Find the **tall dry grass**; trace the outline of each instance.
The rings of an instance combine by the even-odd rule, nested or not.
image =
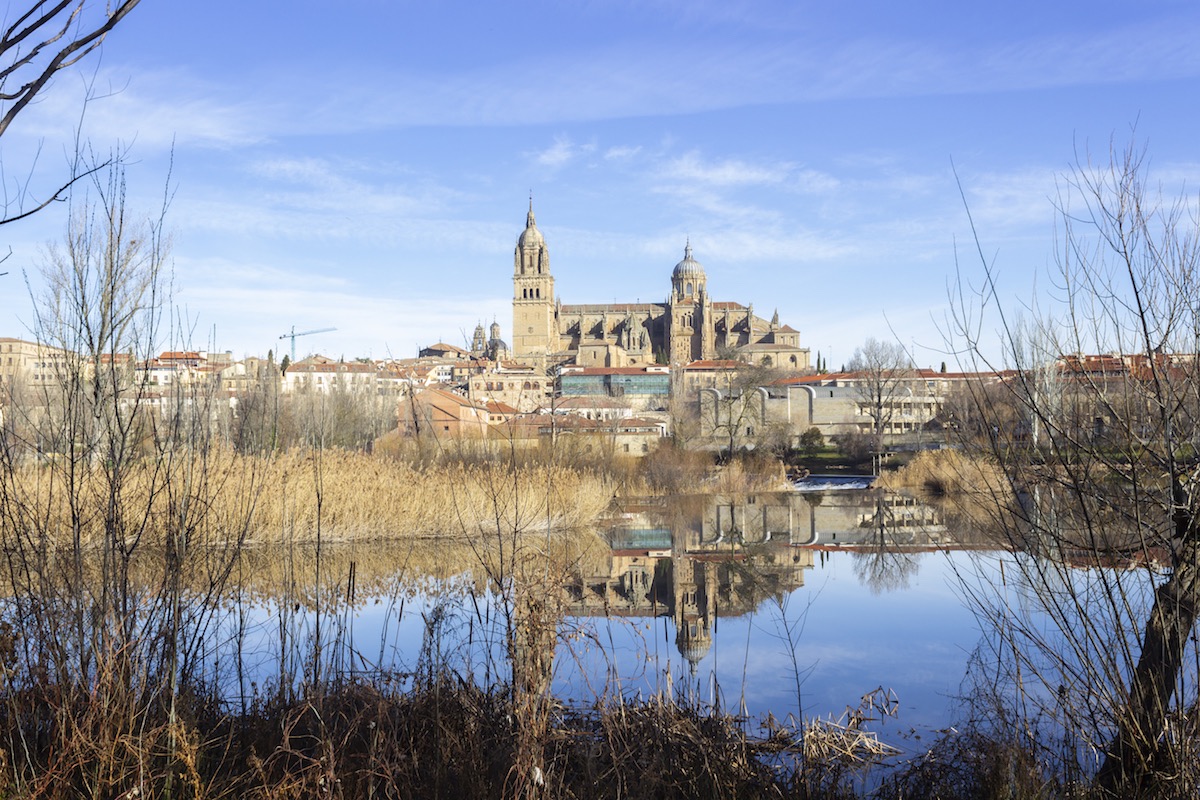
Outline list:
[[[906,465],[893,472],[883,474],[876,483],[878,487],[895,491],[916,491],[945,498],[953,505],[956,511],[978,524],[993,522],[998,509],[1008,509],[1015,498],[1010,478],[995,460],[965,454],[957,450],[922,451]]]
[[[877,479],[876,486],[891,490],[915,490],[942,495],[968,492],[975,490],[980,475],[983,471],[985,464],[956,450],[944,449],[919,452],[909,463],[892,472],[886,472]],[[989,474],[992,470],[990,463],[987,467]]]
[[[254,545],[304,542],[315,538],[319,527],[324,542],[347,542],[419,537],[447,537],[587,527],[608,507],[615,490],[612,480],[597,471],[576,466],[532,463],[458,462],[416,465],[356,452],[298,450],[272,456],[246,456],[223,450],[183,458],[196,459],[195,469],[139,469],[130,473],[118,496],[127,513],[143,516],[140,546],[159,546],[183,502],[204,505],[204,529],[214,547],[247,525],[245,542]],[[12,495],[22,497],[41,535],[66,541],[77,531],[82,544],[102,542],[106,533],[104,507],[99,501],[84,516],[72,518],[69,495],[108,497],[108,473],[98,467],[84,472],[74,488],[64,485],[62,471],[28,464],[11,472]],[[205,476],[202,484],[186,483],[197,474]]]
[[[783,463],[773,457],[751,455],[736,457],[720,467],[704,486],[706,492],[721,494],[737,494],[755,492],[784,491],[790,488]]]

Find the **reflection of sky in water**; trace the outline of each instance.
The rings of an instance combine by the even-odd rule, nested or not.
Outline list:
[[[1153,596],[1152,571],[1083,569],[1065,553],[1045,562],[1030,554],[982,553],[992,543],[974,533],[949,529],[934,510],[903,496],[832,492],[824,496],[703,497],[698,504],[634,506],[600,545],[600,556],[574,562],[574,582],[560,591],[572,614],[560,625],[553,689],[557,698],[586,707],[601,697],[672,696],[755,718],[792,716],[837,718],[879,686],[896,694],[899,718],[868,726],[890,743],[910,750],[903,733],[935,730],[956,722],[956,697],[968,691],[963,674],[981,638],[979,623],[987,611],[969,606],[961,595],[977,590],[979,601],[1005,611],[1005,632],[1024,624],[1044,653],[1028,649],[1025,697],[1057,704],[1061,655],[1068,673],[1077,667],[1060,631],[1091,626],[1094,663],[1112,646],[1134,647]],[[442,580],[393,574],[382,554],[345,556],[379,560],[373,597],[361,597],[352,611],[337,605],[320,619],[324,669],[315,679],[398,677],[403,690],[430,657],[444,675],[495,687],[508,681],[503,618],[495,598],[471,596],[477,584],[465,576]],[[230,694],[264,692],[284,673],[298,686],[310,679],[316,617],[299,606],[263,599],[252,604],[228,606],[205,660],[220,670],[213,678]],[[1105,608],[1103,591],[1120,582],[1123,607],[1111,620],[1092,611]],[[1067,605],[1056,625],[1044,608],[1047,591],[1055,598],[1077,597],[1079,608]],[[1099,694],[1092,679],[1078,682],[1085,700]],[[1047,582],[1027,584],[1022,568]],[[244,657],[240,677],[235,667],[239,644]],[[989,668],[989,652],[981,649],[978,663]],[[457,562],[442,575],[471,568]],[[1183,680],[1193,681],[1194,664]]]
[[[847,706],[857,706],[861,695],[880,686],[897,692],[901,715],[884,728],[894,730],[938,728],[952,722],[953,696],[958,695],[968,657],[978,637],[975,619],[954,591],[952,565],[967,566],[971,555],[963,552],[913,554],[918,563],[906,588],[876,593],[861,585],[852,552],[830,552],[805,571],[805,585],[790,592],[783,603],[768,597],[753,614],[717,618],[711,649],[697,662],[695,678],[677,647],[675,625],[670,617],[571,617],[561,629],[554,687],[556,695],[584,704],[607,692],[646,696],[667,691],[708,704],[713,701],[714,679],[724,708],[735,713],[742,707],[754,718],[770,712],[780,719],[797,710],[795,674],[782,626],[785,619],[793,626],[804,716],[839,716]],[[326,662],[338,669],[376,676],[381,669],[407,675],[417,668],[427,625],[436,605],[430,595],[369,599],[352,613],[331,613],[321,620]],[[494,605],[454,591],[443,605],[444,618],[437,650],[452,670],[482,682],[508,677],[503,660],[503,622]],[[279,674],[282,633],[298,644],[286,652],[293,671],[305,671],[315,629],[313,614],[269,603],[246,608],[243,639],[245,692],[250,693],[254,681],[260,691]],[[234,616],[223,625],[221,671],[226,686],[237,685],[232,665]]]
[[[839,716],[846,706],[857,706],[861,695],[880,686],[894,690],[902,705],[896,725],[929,729],[947,725],[967,661],[978,637],[976,620],[952,589],[951,563],[965,564],[970,555],[961,552],[914,554],[919,564],[906,589],[876,594],[863,587],[854,573],[854,554],[835,551],[806,573],[806,585],[792,591],[784,603],[768,598],[753,615],[718,619],[710,650],[698,664],[696,680],[688,679],[688,664],[676,648],[674,627],[669,619],[645,620],[589,618],[580,622],[591,627],[600,643],[615,642],[614,659],[626,693],[649,693],[665,688],[668,666],[676,686],[698,687],[697,699],[711,703],[714,674],[727,710],[738,711],[744,694],[746,710],[754,717],[770,712],[781,718],[797,710],[795,672],[784,632],[783,620],[791,621],[796,643],[796,662],[803,673],[800,690],[805,716]],[[583,659],[559,658],[557,684],[560,692],[581,695],[587,680],[602,687],[605,671],[589,651]]]

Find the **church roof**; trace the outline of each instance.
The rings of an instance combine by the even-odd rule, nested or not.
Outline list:
[[[690,362],[683,367],[684,370],[710,370],[717,369],[722,370],[735,369],[742,366],[745,366],[745,362],[729,359],[719,360],[699,360]]]
[[[443,342],[439,342],[422,349],[431,352],[450,352],[458,354],[466,354],[466,351],[454,345]]]
[[[665,308],[664,304],[658,303],[614,303],[610,304],[561,304],[561,312],[568,315],[579,314],[595,314],[607,312],[617,314],[627,314],[633,312],[641,312],[648,313]]]

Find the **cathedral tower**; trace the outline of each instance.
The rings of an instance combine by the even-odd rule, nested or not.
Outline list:
[[[554,281],[550,271],[549,255],[543,235],[536,226],[531,199],[525,230],[520,234],[514,253],[514,284],[512,353],[514,357],[543,356],[557,349],[557,333],[554,316]]]
[[[715,350],[715,331],[711,300],[706,289],[706,274],[702,265],[693,258],[690,242],[685,247],[684,259],[675,266],[672,275],[672,291],[670,297],[669,359],[672,364],[685,364],[694,360],[712,358]]]

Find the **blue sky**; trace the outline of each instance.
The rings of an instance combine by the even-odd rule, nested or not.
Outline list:
[[[651,0],[459,4],[345,0],[339,4],[144,0],[88,66],[107,95],[88,105],[84,132],[101,149],[121,140],[131,146],[130,200],[149,213],[160,196],[173,143],[175,307],[193,346],[264,355],[287,329],[338,328],[299,341],[298,348],[335,356],[407,356],[438,339],[461,345],[477,322],[499,321],[509,339],[512,254],[531,190],[561,299],[567,303],[661,300],[689,236],[715,299],[751,303],[762,317],[774,310],[835,368],[867,337],[898,337],[934,368],[943,358],[942,322],[957,252],[970,274],[979,270],[954,172],[961,180],[987,256],[999,265],[1006,292],[1025,298],[1053,260],[1055,178],[1083,151],[1105,158],[1111,140],[1146,144],[1153,175],[1171,189],[1199,186],[1200,6],[1190,2],[826,3]],[[42,144],[37,176],[55,174],[78,114],[84,79],[67,74],[6,134],[0,155],[8,178],[27,172],[34,146]],[[30,302],[19,272],[35,274],[44,242],[62,237],[64,214],[53,209],[2,231],[12,254],[0,299],[1,335],[27,335]]]

